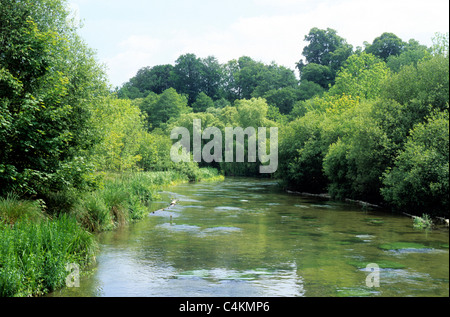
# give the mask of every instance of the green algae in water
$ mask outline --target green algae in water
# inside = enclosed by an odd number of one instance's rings
[[[429,247],[419,243],[403,242],[395,242],[393,243],[389,243],[380,245],[379,248],[385,250],[400,250],[419,249],[425,249]]]
[[[381,219],[379,218],[369,218],[371,219],[366,219],[366,221],[367,221],[369,225],[373,225],[377,226],[385,224],[383,223],[385,222]]]
[[[365,288],[346,288],[344,289],[338,289],[336,292],[336,296],[339,297],[369,297],[375,295],[376,293]]]
[[[395,262],[386,260],[378,260],[376,261],[370,261],[372,262],[366,261],[355,261],[347,262],[351,265],[359,269],[364,269],[370,264],[376,264],[378,265],[380,269],[402,269],[406,268],[406,266],[400,263]]]
[[[353,238],[346,239],[338,241],[337,240],[337,244],[344,245],[358,244],[362,243],[366,243],[365,241],[359,238],[355,237]]]

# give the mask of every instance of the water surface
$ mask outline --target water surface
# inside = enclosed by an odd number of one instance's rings
[[[169,209],[152,213],[144,220],[116,231],[100,234],[99,239],[101,248],[96,267],[90,275],[81,279],[81,287],[54,292],[51,296],[189,297],[278,296],[449,296],[449,277],[448,228],[426,232],[413,229],[411,219],[353,205],[321,199],[288,194],[279,190],[275,181],[240,178],[229,178],[223,182],[178,185],[161,194],[162,200],[152,204],[151,211],[166,207],[172,198],[179,199],[179,204]],[[379,264],[380,287],[367,287],[366,280],[370,273],[365,267],[371,263]],[[410,247],[403,242],[416,243]]]

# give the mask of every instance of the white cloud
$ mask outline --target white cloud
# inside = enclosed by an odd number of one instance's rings
[[[109,58],[104,58],[103,61],[107,66],[109,70],[110,80],[114,85],[119,85],[135,75],[139,69],[148,65],[160,51],[162,46],[161,41],[158,39],[143,35],[132,35],[128,38],[119,44],[120,52],[114,56]]]

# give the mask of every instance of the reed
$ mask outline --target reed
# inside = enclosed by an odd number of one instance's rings
[[[36,223],[26,220],[20,220],[12,226],[5,224],[0,224],[0,296],[17,297],[35,296],[44,294],[64,286],[68,273],[64,267],[70,263],[76,263],[82,268],[93,261],[97,246],[94,236],[89,233],[80,226],[74,218],[67,215],[62,215],[55,220],[46,220]]]
[[[13,224],[22,219],[28,219],[32,221],[37,221],[43,219],[45,216],[42,208],[44,203],[41,201],[19,200],[18,196],[10,192],[5,198],[0,198],[0,222],[11,224]]]

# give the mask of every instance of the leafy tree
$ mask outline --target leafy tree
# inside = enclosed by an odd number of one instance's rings
[[[212,99],[203,92],[201,92],[197,97],[197,98],[193,105],[192,104],[193,111],[197,113],[200,112],[204,112],[209,108],[214,107],[214,103]]]
[[[147,115],[147,122],[148,120],[150,130],[161,127],[171,119],[177,119],[181,114],[190,112],[192,110],[187,105],[187,99],[185,96],[178,94],[174,88],[169,88],[159,95],[151,92],[146,98],[137,100],[138,107]]]
[[[145,98],[151,91],[157,94],[161,94],[165,90],[174,86],[172,79],[173,66],[168,64],[169,65],[159,65],[152,67],[145,67],[140,69],[137,74],[121,87],[118,91],[118,97],[123,99],[126,98],[130,99]]]
[[[449,58],[441,55],[437,55],[427,59],[418,62],[417,67],[410,65],[404,67],[397,73],[387,78],[381,85],[381,97],[388,99],[393,99],[406,107],[404,114],[410,123],[408,129],[412,129],[414,125],[423,121],[434,109],[441,110],[446,109],[449,98]]]
[[[297,65],[298,70],[299,68],[301,78],[318,83],[324,88],[328,88],[328,84],[333,82],[335,76],[345,60],[353,53],[353,47],[349,44],[342,37],[338,36],[336,30],[328,28],[325,30],[317,28],[313,28],[305,38],[305,39],[309,44],[304,47],[302,54],[306,59],[306,64],[302,59]],[[305,68],[310,64],[314,64],[323,66],[325,67],[312,66]],[[304,71],[307,71],[308,78],[304,78]],[[315,77],[319,81],[313,81]],[[324,67],[329,68],[326,71]]]
[[[318,84],[324,89],[328,89],[330,85],[334,82],[334,77],[331,70],[329,66],[322,65],[314,63],[310,63],[302,68],[301,77],[302,81],[306,81]]]
[[[283,66],[280,66],[273,62],[269,65],[262,65],[262,67],[259,71],[256,77],[257,79],[257,85],[251,94],[251,96],[255,98],[262,97],[269,91],[274,90],[288,88],[296,88],[298,85],[298,81],[293,71]]]
[[[301,100],[307,100],[313,98],[313,97],[322,95],[325,91],[325,89],[320,85],[314,82],[306,80],[301,80],[300,85],[298,88],[298,99]]]
[[[282,181],[283,186],[296,191],[314,193],[323,193],[326,189],[328,181],[323,172],[322,164],[325,150],[326,151],[329,145],[322,139],[319,127],[320,123],[323,119],[323,115],[312,111],[306,113],[304,116],[297,119],[281,130],[279,144],[279,165],[277,175]]]
[[[182,94],[186,95],[188,99],[188,104],[191,105],[195,102],[197,96],[202,90],[203,81],[204,73],[204,69],[202,61],[194,54],[186,54],[181,56],[176,60],[173,72],[174,88]]]
[[[449,121],[448,110],[434,114],[424,123],[420,123],[415,127],[407,141],[404,149],[397,158],[393,167],[384,173],[383,182],[384,186],[381,191],[385,200],[398,209],[419,216],[424,213],[437,216],[448,217],[449,203]]]
[[[88,167],[83,158],[91,146],[97,142],[96,134],[89,125],[92,106],[108,93],[103,69],[96,62],[92,51],[88,49],[75,32],[75,29],[69,21],[64,1],[54,0],[43,0],[38,3],[27,1],[3,0],[0,9],[0,38],[1,44],[0,63],[0,177],[2,194],[13,189],[20,193],[36,194],[45,191],[62,189],[71,186],[79,187],[85,185],[82,174],[87,172]],[[80,173],[63,173],[70,168]]]
[[[399,72],[403,67],[408,65],[412,65],[416,67],[418,62],[422,60],[430,58],[431,56],[430,50],[425,46],[420,44],[416,41],[411,39],[407,44],[403,50],[400,55],[390,55],[387,59],[386,63],[391,70],[395,72]]]
[[[203,65],[203,86],[200,91],[209,96],[214,100],[219,99],[222,94],[223,71],[222,67],[218,61],[214,56],[209,56],[201,60]]]
[[[385,62],[380,60],[371,54],[367,54],[363,52],[363,53],[350,56],[342,68],[337,75],[335,85],[329,90],[330,94],[338,95],[344,93],[353,96],[358,96],[362,98],[372,99],[378,97],[381,91],[381,84],[389,75],[389,70],[386,65]]]
[[[431,48],[432,55],[434,56],[441,55],[439,56],[449,57],[449,33],[443,33],[437,32],[433,38],[432,37],[433,44]]]
[[[392,33],[385,32],[380,36],[374,39],[373,43],[371,44],[366,43],[366,47],[365,52],[369,54],[372,54],[386,61],[391,56],[397,56],[401,54],[405,48],[407,44],[397,36]]]
[[[255,61],[249,57],[245,56],[238,59],[238,69],[234,76],[237,80],[236,81],[236,85],[238,89],[239,93],[239,99],[250,99],[254,91],[259,84],[260,75],[263,71],[264,67],[263,63]]]
[[[330,182],[328,190],[331,196],[341,199],[347,198],[360,199],[378,203],[380,200],[381,175],[389,165],[392,154],[392,149],[391,142],[386,134],[376,120],[373,119],[372,115],[374,103],[366,101],[358,104],[354,107],[340,114],[333,121],[339,120],[339,125],[335,125],[335,129],[341,130],[339,139],[331,145],[324,159],[323,164],[324,171]]]
[[[297,89],[291,87],[287,87],[281,89],[271,90],[267,92],[264,96],[268,104],[274,106],[279,109],[280,113],[285,114],[290,113],[292,109],[294,104],[298,99],[298,93]]]
[[[131,100],[123,100],[112,97],[108,97],[104,103],[96,109],[95,114],[92,118],[94,128],[100,133],[102,140],[92,149],[92,160],[96,162],[97,170],[114,171],[119,172],[133,169],[142,158],[141,145],[148,140],[147,133],[145,126],[145,118],[139,107],[133,104]]]

